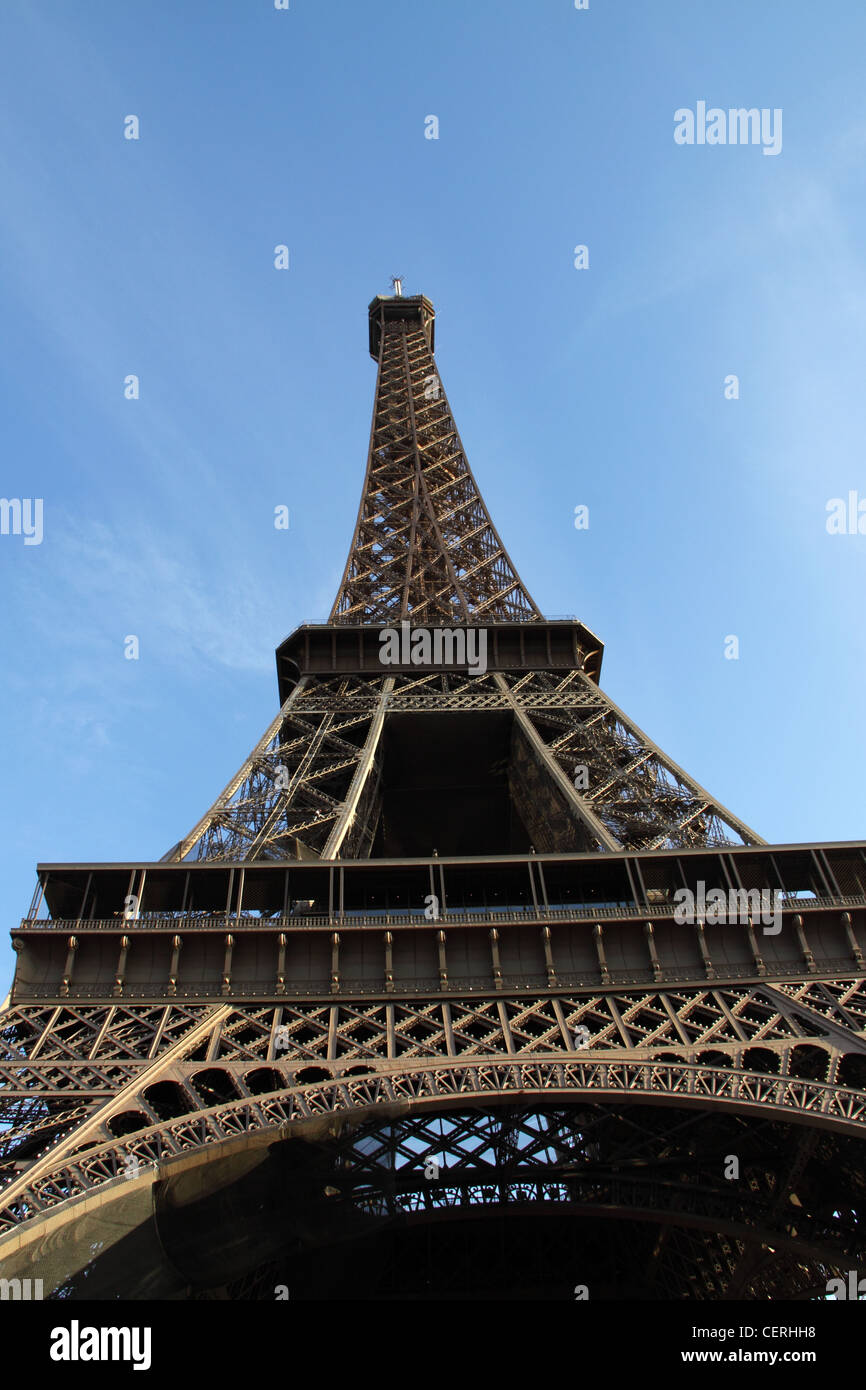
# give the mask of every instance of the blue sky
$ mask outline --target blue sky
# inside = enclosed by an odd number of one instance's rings
[[[28,907],[37,861],[156,859],[196,822],[277,711],[273,648],[300,620],[326,617],[342,572],[362,482],[375,376],[366,346],[366,306],[396,272],[437,306],[437,360],[477,481],[525,585],[548,615],[576,614],[606,642],[602,686],[664,749],[765,838],[782,843],[863,838],[866,535],[828,535],[826,502],[855,490],[865,499],[866,141],[866,10],[851,2],[594,0],[580,13],[570,0],[446,0],[411,7],[393,0],[293,0],[287,12],[267,0],[152,0],[146,5],[5,1],[0,19],[0,391],[4,437],[0,494],[44,500],[43,543],[1,535],[2,919],[11,928]],[[674,111],[698,105],[782,109],[783,149],[675,144]],[[273,529],[275,505],[290,507],[290,530]],[[289,245],[290,269],[274,270],[274,246]],[[123,398],[127,374],[140,376],[140,400]],[[123,659],[126,635],[139,636],[140,660]],[[590,506],[590,529],[574,530],[576,505]],[[589,246],[589,269],[574,269],[575,244]],[[724,378],[739,376],[740,399],[725,400]],[[128,114],[140,118],[140,140],[123,137]],[[14,957],[3,940],[0,972],[8,982]],[[424,139],[429,114],[439,117],[439,140]],[[739,637],[739,660],[724,658],[728,635]]]

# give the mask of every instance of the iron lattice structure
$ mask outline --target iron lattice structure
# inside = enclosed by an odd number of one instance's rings
[[[538,848],[608,849],[762,842],[658,747],[598,687],[602,643],[581,624],[545,624],[490,520],[467,461],[433,357],[433,309],[428,299],[376,299],[370,307],[370,347],[379,364],[366,474],[353,543],[326,631],[302,630],[277,651],[282,686],[290,687],[278,716],[204,817],[171,853],[179,860],[284,858],[307,853],[326,858],[367,856],[382,833],[381,758],[385,723],[404,713],[502,712],[516,727],[508,768],[511,790]],[[538,625],[483,676],[417,667],[392,674],[368,651],[368,672],[343,673],[357,639],[354,631],[340,633],[334,661],[309,670],[311,639],[317,651],[330,650],[336,627],[392,628],[403,620],[416,627],[504,629],[513,635],[515,624]],[[544,658],[551,654],[551,627],[557,640],[557,670],[544,669]],[[527,650],[541,659],[526,671]],[[543,816],[527,803],[544,800]]]
[[[271,1298],[284,1286],[294,1298],[572,1297],[576,1284],[605,1299],[810,1298],[860,1260],[866,1100],[866,854],[862,845],[769,846],[668,757],[599,689],[602,643],[578,620],[544,620],[493,527],[470,469],[434,362],[434,309],[425,297],[395,295],[370,304],[370,348],[379,368],[366,474],[350,555],[328,623],[301,626],[276,650],[281,710],[204,818],[159,863],[42,865],[30,913],[12,933],[19,965],[3,1015],[0,1254],[9,1277],[37,1273],[57,1297]],[[676,892],[701,883],[736,895],[746,914],[736,925],[676,918]],[[418,630],[449,634],[440,650],[411,645]],[[777,925],[760,916],[758,892],[775,894]],[[383,665],[382,629],[399,636],[398,656]],[[483,668],[467,655],[483,636]]]

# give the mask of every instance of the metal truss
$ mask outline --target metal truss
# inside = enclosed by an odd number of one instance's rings
[[[678,848],[693,845],[760,844],[761,838],[717,801],[666,755],[580,670],[566,674],[538,671],[512,677],[497,674],[494,678],[506,695],[544,769],[570,803],[573,797],[591,849]],[[546,839],[538,848],[554,848]]]
[[[200,822],[165,858],[176,862],[184,859],[249,860],[331,857],[342,847],[349,822],[355,820],[367,778],[384,717],[386,697],[393,681],[387,677],[371,684],[356,678],[326,682],[331,699],[327,707],[308,698],[316,687],[313,678],[302,678],[265,734]],[[370,850],[371,836],[368,831],[352,838],[353,857],[361,857]],[[368,807],[362,826],[371,821]]]
[[[669,758],[580,670],[494,674],[478,677],[459,672],[340,678],[303,677],[262,739],[200,822],[167,858],[230,860],[366,857],[373,843],[381,810],[381,763],[378,756],[386,721],[396,715],[503,711],[513,716],[518,736],[510,770],[512,792],[532,830],[538,851],[682,848],[696,845],[761,844],[765,842]]]
[[[643,1055],[647,1049],[674,1049],[679,1061],[705,1061],[703,1050],[722,1049],[725,1066],[751,1046],[770,1050],[759,1070],[779,1071],[771,1062],[789,1048],[819,1040],[831,1051],[817,1058],[866,1053],[866,982],[860,976],[841,981],[809,980],[720,987],[685,985],[677,989],[632,989],[448,998],[292,1001],[252,1004],[236,1001],[209,1004],[67,1003],[60,1005],[19,1004],[0,1015],[4,1052],[0,1069],[4,1098],[26,1099],[40,1095],[79,1100],[100,1091],[112,1094],[169,1052],[182,1058],[193,1037],[210,1061],[228,1064],[279,1063],[284,1081],[295,1078],[295,1068],[313,1064],[344,1067],[359,1062],[388,1065],[393,1062],[483,1057],[554,1056],[572,1052],[575,1030],[586,1029],[589,1050]],[[843,1077],[843,1084],[859,1086],[859,1073]],[[835,1081],[835,1074],[809,1074],[814,1080]]]
[[[303,671],[275,720],[206,814],[165,858],[232,860],[363,857],[372,853],[382,807],[380,748],[385,721],[396,714],[509,711],[517,727],[509,774],[512,798],[538,849],[614,849],[762,843],[761,839],[667,756],[600,691],[588,672],[597,652],[584,650],[573,671],[491,671],[485,676],[438,671],[415,675],[354,674],[328,679]],[[406,619],[416,626],[484,625],[543,621],[495,531],[470,470],[431,351],[433,307],[420,296],[377,300],[371,306],[371,346],[378,358],[378,374],[366,476],[349,556],[329,624],[392,626]]]
[[[37,1256],[73,1272],[55,1296],[79,1292],[99,1264],[134,1295],[135,1241],[144,1226],[141,1260],[189,1272],[184,1297],[273,1297],[273,1283],[349,1298],[349,1270],[362,1266],[369,1297],[488,1296],[590,1285],[592,1298],[815,1298],[831,1276],[861,1262],[866,1130],[866,981],[862,973],[862,848],[821,846],[760,850],[763,840],[664,754],[598,687],[602,645],[578,622],[546,623],[501,545],[471,473],[433,358],[433,305],[398,295],[370,306],[370,340],[378,375],[366,476],[349,558],[327,626],[300,628],[277,652],[282,708],[205,816],[157,865],[43,866],[40,881],[50,917],[21,922],[13,1003],[0,1015],[0,1260],[10,1269]],[[671,919],[671,896],[692,869],[732,886],[787,890],[784,939],[758,944],[751,916],[736,935]],[[493,656],[483,675],[465,669],[382,667],[370,628],[399,625],[489,628]],[[483,844],[443,845],[459,808],[463,824],[495,827]],[[723,1170],[730,1154],[740,1161],[735,1182]],[[429,883],[436,919],[422,920]]]
[[[524,587],[490,519],[470,469],[436,367],[424,314],[389,319],[380,326],[377,385],[366,476],[350,553],[330,621],[387,625],[406,617],[418,625],[447,625],[454,621],[540,619],[542,615]],[[406,300],[407,308],[419,301]]]
[[[728,988],[696,988],[440,1000],[204,1005],[19,1006],[3,1014],[3,1189],[0,1228],[10,1238],[87,1195],[111,1202],[127,1191],[131,1164],[138,1182],[154,1182],[181,1154],[214,1154],[240,1136],[296,1133],[330,1115],[350,1122],[329,1158],[330,1185],[353,1210],[383,1219],[489,1205],[557,1204],[588,1214],[615,1206],[638,1230],[661,1225],[660,1252],[645,1276],[659,1297],[745,1296],[767,1274],[753,1252],[768,1245],[798,1259],[806,1284],[861,1252],[850,1212],[860,1199],[861,1145],[866,1133],[866,982],[859,978],[830,983],[815,980]],[[804,1210],[803,1165],[834,1172],[830,1209],[814,1196]],[[688,1135],[709,1131],[718,1125],[714,1180]],[[736,1186],[719,1178],[718,1147],[749,1159]],[[522,1117],[507,1147],[499,1131],[503,1103]],[[725,1262],[709,1253],[721,1230],[728,1245]],[[613,1148],[594,1137],[607,1125],[621,1134]],[[779,1187],[778,1153],[784,1152],[789,1188]],[[433,1160],[443,1172],[434,1184],[422,1176]],[[768,1168],[762,1146],[774,1134],[774,1162]],[[688,1243],[699,1239],[701,1259]]]

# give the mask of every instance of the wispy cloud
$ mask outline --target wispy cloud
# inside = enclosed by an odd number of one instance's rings
[[[51,643],[103,660],[111,650],[123,661],[122,642],[128,634],[136,634],[164,666],[188,665],[192,658],[234,670],[252,672],[271,671],[275,629],[252,569],[241,559],[228,552],[224,566],[214,566],[213,555],[200,559],[190,542],[179,552],[180,530],[160,535],[141,525],[126,525],[119,534],[104,523],[69,517],[66,525],[44,548],[40,571],[31,566],[26,579],[20,571],[15,581],[18,612]]]

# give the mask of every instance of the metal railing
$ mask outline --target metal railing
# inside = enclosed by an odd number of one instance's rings
[[[549,907],[528,905],[506,909],[441,909],[437,917],[427,918],[423,907],[407,912],[327,912],[271,917],[251,913],[194,915],[183,913],[144,914],[128,918],[120,914],[107,919],[22,918],[20,930],[170,930],[174,931],[258,929],[288,930],[300,928],[362,928],[472,926],[521,925],[584,921],[670,919],[674,918],[675,904],[669,902],[661,904],[624,904],[618,905],[582,904]],[[783,912],[859,909],[866,908],[866,895],[797,897],[781,895],[779,906]]]

